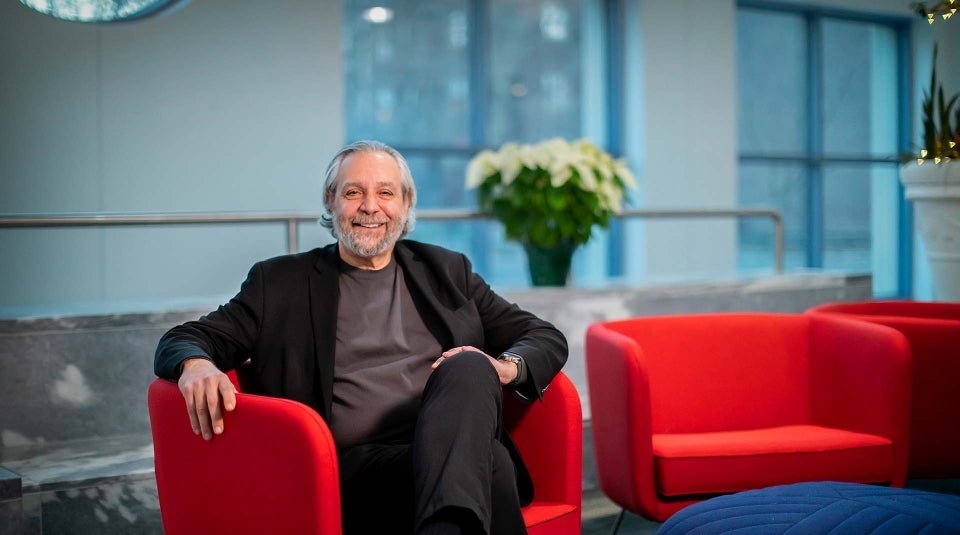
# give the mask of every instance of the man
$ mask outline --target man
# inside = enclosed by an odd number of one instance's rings
[[[338,242],[306,253],[279,257],[255,264],[236,297],[205,317],[171,329],[159,342],[155,363],[156,375],[178,380],[193,430],[208,440],[227,431],[223,414],[236,408],[235,390],[223,372],[251,360],[253,392],[293,399],[312,406],[328,423],[338,447],[344,527],[347,533],[525,533],[520,505],[533,499],[529,475],[501,424],[502,389],[529,400],[538,398],[568,358],[565,338],[555,327],[501,298],[475,273],[465,255],[403,238],[413,227],[416,192],[407,163],[397,151],[379,142],[357,142],[342,149],[332,160],[325,174],[323,222]]]

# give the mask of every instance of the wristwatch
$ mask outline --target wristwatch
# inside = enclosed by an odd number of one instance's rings
[[[517,385],[523,375],[524,362],[521,356],[508,352],[502,352],[497,359],[514,363],[517,367],[517,375],[510,383],[504,386],[511,387]]]

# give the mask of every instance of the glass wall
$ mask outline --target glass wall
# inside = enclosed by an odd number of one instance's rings
[[[899,242],[899,227],[903,225],[897,171],[899,141],[908,127],[899,120],[907,95],[900,77],[905,70],[899,51],[908,36],[905,21],[877,20],[841,13],[770,6],[760,2],[742,2],[738,11],[738,128],[740,159],[738,195],[741,206],[770,206],[783,212],[786,230],[786,264],[788,268],[821,268],[873,274],[875,296],[907,295],[900,272],[908,268],[900,249],[909,246]],[[757,223],[742,222],[739,235],[739,268],[748,270],[762,261],[773,237]]]
[[[420,190],[420,208],[474,208],[474,196],[463,187],[465,164],[475,152],[511,141],[532,142],[552,137],[590,137],[603,146],[619,137],[614,125],[622,110],[609,76],[618,74],[608,59],[619,55],[609,44],[624,37],[607,33],[608,11],[620,3],[597,0],[445,0],[432,2],[367,0],[346,2],[344,41],[348,141],[372,137],[392,144],[408,157]],[[897,174],[899,144],[908,125],[901,118],[906,105],[905,55],[908,21],[794,5],[743,0],[738,4],[737,29],[739,171],[737,201],[740,207],[771,207],[783,213],[786,234],[785,263],[787,269],[830,269],[873,274],[875,295],[909,295],[908,244],[899,242],[904,223]],[[412,237],[465,251],[482,274],[497,284],[526,285],[525,258],[519,245],[505,241],[497,222],[423,222]],[[738,222],[738,272],[768,271],[774,237],[768,220],[745,218]],[[574,282],[588,284],[619,273],[623,259],[620,244],[601,233],[575,259]]]
[[[553,137],[587,137],[604,144],[606,60],[603,23],[604,3],[599,0],[382,0],[345,2],[344,37],[347,141],[371,138],[391,144],[407,157],[418,186],[418,208],[475,209],[474,193],[464,189],[464,173],[468,159],[483,148],[495,148],[505,142],[534,142]],[[420,221],[411,238],[437,243],[467,253],[480,273],[497,284],[518,286],[527,285],[526,262],[521,246],[504,240],[501,226],[493,221],[455,223]],[[575,261],[575,278],[586,279],[605,274],[606,263]],[[602,236],[591,241],[591,253],[597,246],[594,242],[606,243]]]

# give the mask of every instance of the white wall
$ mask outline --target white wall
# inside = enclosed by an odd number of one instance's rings
[[[642,98],[630,119],[642,121],[638,129],[628,126],[626,140],[631,160],[643,162],[638,170],[643,208],[728,208],[736,205],[736,124],[735,5],[734,1],[700,0],[643,0],[627,13],[633,20],[631,30],[640,34],[627,37],[639,44],[639,53],[628,55],[626,99]],[[661,220],[628,225],[628,239],[645,245],[644,263],[630,266],[631,273],[655,279],[733,272],[736,266],[736,225],[731,219],[693,221],[687,220]]]
[[[0,2],[0,176],[0,213],[318,210],[322,168],[344,141],[340,3],[291,0],[280,2],[195,0],[176,10],[137,22],[109,25],[83,25],[44,17],[13,1]],[[282,227],[274,226],[132,229],[0,230],[0,311],[61,302],[91,303],[181,295],[224,295],[234,292],[253,260],[284,252]],[[324,240],[322,232],[308,232],[304,239]]]

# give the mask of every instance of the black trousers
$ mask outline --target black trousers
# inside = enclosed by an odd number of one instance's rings
[[[483,354],[466,352],[449,358],[432,373],[424,389],[413,438],[410,443],[357,445],[339,450],[339,461],[344,532],[348,535],[363,535],[375,533],[414,533],[424,522],[439,512],[472,513],[485,533],[500,535],[526,534],[517,491],[516,468],[505,446],[498,439],[503,431],[501,425],[502,391],[495,371]]]

